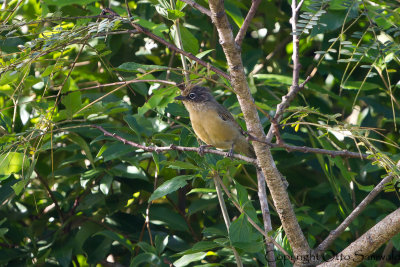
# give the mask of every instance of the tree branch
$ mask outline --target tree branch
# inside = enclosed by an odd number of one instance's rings
[[[114,133],[109,132],[102,127],[97,125],[89,125],[89,127],[98,129],[98,130],[102,131],[105,136],[109,136],[114,138],[124,143],[134,147],[142,149],[146,151],[159,153],[172,150],[182,151],[186,151],[199,152],[199,148],[193,147],[188,147],[178,146],[172,145],[164,147],[149,146],[145,146],[126,139]],[[257,164],[256,159],[251,158],[239,154],[235,154],[231,157],[241,160],[245,161],[252,164]],[[229,152],[220,151],[206,148],[203,153],[209,153],[219,155],[225,157],[229,157]]]
[[[384,178],[362,201],[351,213],[335,230],[331,231],[327,238],[326,236],[324,241],[320,243],[316,250],[318,254],[322,253],[327,250],[330,245],[332,244],[334,240],[340,236],[343,232],[351,223],[367,206],[382,190],[385,184],[389,182],[393,179],[393,174],[390,174]]]
[[[60,218],[60,220],[63,224],[64,222],[64,216],[60,207],[58,204],[57,200],[44,178],[39,175],[37,175],[38,178],[41,183],[42,183],[46,190],[49,196],[52,200],[54,204],[56,210]]]
[[[262,212],[263,221],[264,225],[264,230],[266,234],[273,230],[272,225],[271,219],[271,215],[269,210],[266,190],[265,183],[265,178],[261,170],[257,170],[258,193],[260,203],[260,207]],[[276,262],[274,252],[274,245],[270,240],[266,239],[266,255],[269,267],[276,267]]]
[[[218,31],[221,45],[225,54],[229,68],[231,79],[231,83],[237,96],[249,133],[254,136],[259,140],[265,140],[265,134],[252,97],[247,81],[241,57],[241,52],[236,45],[231,28],[224,7],[222,0],[209,0],[209,4],[212,15],[212,20]],[[287,192],[278,170],[272,157],[270,150],[263,144],[256,142],[253,144],[259,165],[265,177],[273,200],[287,237],[294,252],[295,256],[308,255],[310,249],[306,239],[300,228]]]
[[[292,59],[293,63],[292,80],[292,84],[289,90],[288,94],[282,97],[281,103],[277,105],[276,113],[275,114],[274,119],[278,124],[282,117],[283,113],[290,104],[293,99],[295,98],[299,91],[303,89],[305,85],[312,77],[311,75],[307,77],[305,81],[299,86],[299,82],[300,66],[301,68],[299,57],[299,37],[297,33],[297,28],[298,12],[303,2],[302,0],[297,7],[297,0],[293,0],[291,5],[292,13],[291,21],[292,27],[292,38],[293,48]],[[266,141],[271,141],[274,135],[272,124],[267,134]]]
[[[149,30],[148,29],[130,21],[130,23],[135,29],[144,34],[148,36],[152,39],[164,45],[170,49],[176,51],[176,52],[185,56],[195,61],[199,64],[211,70],[229,80],[230,80],[230,76],[221,70],[198,58],[192,54],[185,51],[166,41],[162,38],[154,34]]]
[[[181,0],[181,1],[186,3],[199,11],[204,14],[210,17],[211,17],[211,11],[204,7],[192,0]]]
[[[285,256],[291,263],[294,263],[293,257],[278,243],[258,226],[256,222],[254,222],[236,202],[227,188],[218,175],[217,177],[215,177],[217,182],[218,182],[223,189],[225,193],[232,202],[234,205],[241,213],[246,215],[247,219],[252,226],[264,236],[267,240],[275,245]]]
[[[214,175],[214,182],[216,189],[217,195],[219,202],[219,203],[223,217],[226,227],[228,233],[229,235],[230,219],[230,218],[224,201],[221,189],[221,186],[218,181],[219,176],[218,174],[214,172],[213,177]],[[235,260],[236,258],[236,263],[238,267],[242,267],[243,265],[242,261],[239,254],[238,253],[234,247],[232,245],[232,250],[234,254]]]
[[[337,255],[323,264],[317,265],[320,267],[324,267],[353,266],[357,266],[380,247],[394,236],[400,232],[400,208],[399,208],[387,216],[383,219]]]
[[[235,41],[238,46],[241,46],[242,44],[243,39],[246,33],[251,21],[253,18],[256,12],[258,7],[261,2],[261,0],[252,0],[252,4],[246,17],[242,25],[242,26],[236,36]]]

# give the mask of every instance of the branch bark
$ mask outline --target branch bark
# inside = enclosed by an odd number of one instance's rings
[[[152,33],[151,31],[144,27],[139,25],[132,22],[130,22],[131,26],[133,27],[141,33],[142,33],[148,36],[152,39],[164,45],[170,49],[175,51],[180,54],[185,56],[195,61],[201,65],[211,70],[229,80],[230,79],[229,75],[224,72],[221,70],[209,64],[198,58],[192,54],[185,51],[166,41],[162,38]]]
[[[359,238],[337,255],[330,259],[326,262],[322,264],[318,265],[318,267],[345,267],[357,266],[380,247],[394,236],[400,232],[400,208],[399,208],[387,216]]]
[[[393,179],[393,174],[387,176],[383,179],[381,181],[364,199],[351,213],[335,230],[331,232],[325,240],[318,246],[316,250],[318,254],[323,253],[331,245],[334,240],[340,236],[340,235],[351,223],[367,206],[383,189],[385,184],[389,182]]]
[[[186,3],[194,8],[198,10],[202,13],[210,17],[211,17],[211,13],[208,9],[204,7],[192,0],[181,0],[181,1]]]
[[[237,96],[240,105],[246,122],[247,128],[251,135],[260,140],[265,140],[265,135],[250,91],[244,71],[240,50],[236,44],[233,34],[224,9],[223,1],[219,0],[210,0],[209,4],[212,15],[212,20],[218,31],[221,45],[225,54],[228,63],[231,79],[231,83]],[[309,253],[310,249],[298,223],[287,192],[278,170],[273,159],[269,148],[263,144],[258,142],[254,142],[254,146],[259,165],[265,177],[276,208],[286,234],[295,256],[306,255]]]
[[[261,0],[252,0],[252,4],[246,17],[242,25],[242,26],[236,36],[235,41],[238,46],[241,46],[242,44],[243,39],[246,33],[251,21],[253,18],[259,5],[261,2]]]

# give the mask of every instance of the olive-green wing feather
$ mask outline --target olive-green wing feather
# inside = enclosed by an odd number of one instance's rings
[[[223,106],[219,104],[218,105],[217,112],[219,116],[220,116],[222,120],[227,121],[231,121],[234,125],[238,126],[237,127],[244,136],[245,134],[245,132],[236,121],[230,112]]]

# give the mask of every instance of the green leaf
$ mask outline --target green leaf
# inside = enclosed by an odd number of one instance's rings
[[[80,146],[85,153],[93,168],[94,170],[95,168],[95,166],[94,159],[90,150],[90,148],[86,141],[83,138],[76,134],[71,132],[68,136],[69,139],[73,142]]]
[[[202,260],[203,259],[207,256],[207,253],[203,252],[197,252],[199,253],[195,253],[182,256],[182,257],[174,262],[173,261],[173,265],[177,267],[181,267],[186,266],[193,262]]]
[[[108,161],[120,158],[122,156],[135,151],[138,149],[129,145],[121,143],[117,143],[111,144],[107,143],[101,148],[96,156],[97,157],[99,158],[100,156],[105,160],[103,161]]]
[[[194,179],[192,175],[181,175],[183,176],[178,176],[171,179],[165,182],[155,190],[149,199],[149,202],[162,197],[175,191],[185,186],[187,183],[186,181],[190,179]]]
[[[27,168],[29,165],[29,160],[23,153],[15,152],[10,152],[0,155],[0,175],[4,175],[7,176],[13,173],[17,173],[21,171],[23,168]]]
[[[189,193],[188,191],[187,195],[194,193],[201,193],[205,194],[212,193],[216,193],[216,189],[212,188],[196,188],[192,189]]]
[[[74,4],[85,5],[91,3],[96,2],[96,0],[43,0],[43,2],[49,5],[54,5],[58,7],[61,7]]]
[[[201,211],[210,210],[214,208],[214,207],[218,205],[218,201],[216,197],[214,198],[206,199],[202,198],[194,200],[193,200],[188,209],[188,214],[191,215],[197,212]]]
[[[262,238],[260,234],[254,232],[253,228],[248,221],[245,214],[241,214],[239,218],[232,222],[229,228],[229,238],[232,244],[233,245],[246,251],[247,252],[251,252],[253,253],[261,251],[263,249]]]
[[[159,205],[155,205],[153,204],[150,209],[150,215],[149,215],[151,223],[159,225],[165,225],[169,228],[178,231],[182,231],[189,232],[188,227],[186,221],[178,214],[172,210],[170,206]]]
[[[115,70],[127,72],[142,72],[153,71],[158,70],[159,71],[168,69],[168,67],[155,65],[146,65],[133,62],[126,62],[115,68]]]
[[[160,258],[156,255],[152,253],[145,253],[141,254],[137,255],[139,256],[134,257],[130,264],[130,267],[135,267],[144,266],[141,264],[145,263],[147,263],[152,264],[149,266],[162,266],[162,262]]]
[[[188,162],[176,161],[163,161],[159,164],[163,164],[168,166],[168,168],[180,170],[185,169],[197,170],[201,170],[203,169],[199,167],[192,164]]]
[[[139,179],[143,180],[148,181],[148,179],[145,173],[142,169],[132,165],[119,164],[109,170],[110,173],[116,176],[133,179]]]
[[[189,254],[193,254],[199,252],[206,252],[209,250],[211,250],[221,246],[221,245],[212,241],[199,241],[193,245],[193,247],[187,250],[177,253],[177,256],[180,256]]]
[[[292,84],[292,77],[290,76],[274,74],[256,74],[253,76],[255,79],[264,80],[264,84],[272,86],[280,86],[284,85],[289,86]]]
[[[225,6],[227,15],[231,17],[232,19],[240,29],[244,21],[244,19],[240,9],[237,5],[237,3],[236,1],[228,0],[229,1],[225,1]]]
[[[206,50],[201,52],[196,55],[196,57],[201,59],[202,58],[206,55],[212,52],[213,51],[215,51],[215,49],[208,49],[210,50]]]
[[[156,235],[155,238],[155,245],[156,251],[158,255],[161,255],[165,248],[168,244],[169,237],[168,235],[163,237],[159,235]]]
[[[199,50],[199,43],[198,41],[192,33],[187,29],[181,25],[179,26],[182,41],[183,49],[184,50],[188,52],[193,54],[197,54]],[[179,40],[179,36],[177,30],[176,25],[172,25],[170,33],[172,39],[177,47],[180,47]]]
[[[400,250],[400,233],[396,235],[392,238],[393,244],[393,246],[397,249],[395,250]]]
[[[380,89],[381,87],[380,85],[372,83],[359,81],[349,81],[342,85],[343,90],[344,89],[351,90],[364,90],[366,91]]]
[[[125,247],[132,253],[134,252],[134,246],[130,241],[120,234],[107,230],[103,230],[105,231],[98,232],[93,236],[100,235],[101,235],[118,242],[119,243]]]
[[[167,19],[172,20],[172,21],[176,20],[185,16],[185,13],[181,11],[177,10],[173,10],[169,9],[167,11]]]
[[[0,86],[6,85],[7,84],[11,84],[17,80],[19,75],[19,72],[15,71],[8,71],[6,72],[0,76]]]
[[[21,180],[19,181],[13,185],[11,186],[14,191],[16,195],[20,195],[20,194],[27,184],[28,184],[29,180]]]
[[[68,118],[72,118],[75,113],[80,110],[82,106],[81,97],[81,92],[79,91],[72,91],[72,92],[62,98],[61,102],[66,108],[66,114]]]
[[[108,195],[109,192],[113,181],[113,177],[109,175],[106,175],[101,179],[100,184],[100,190],[104,195]]]

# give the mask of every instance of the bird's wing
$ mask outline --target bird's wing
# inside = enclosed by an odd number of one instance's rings
[[[245,133],[243,129],[241,127],[236,121],[233,116],[225,107],[220,104],[218,104],[217,112],[221,119],[225,121],[228,121],[235,125],[244,136],[245,134]]]

